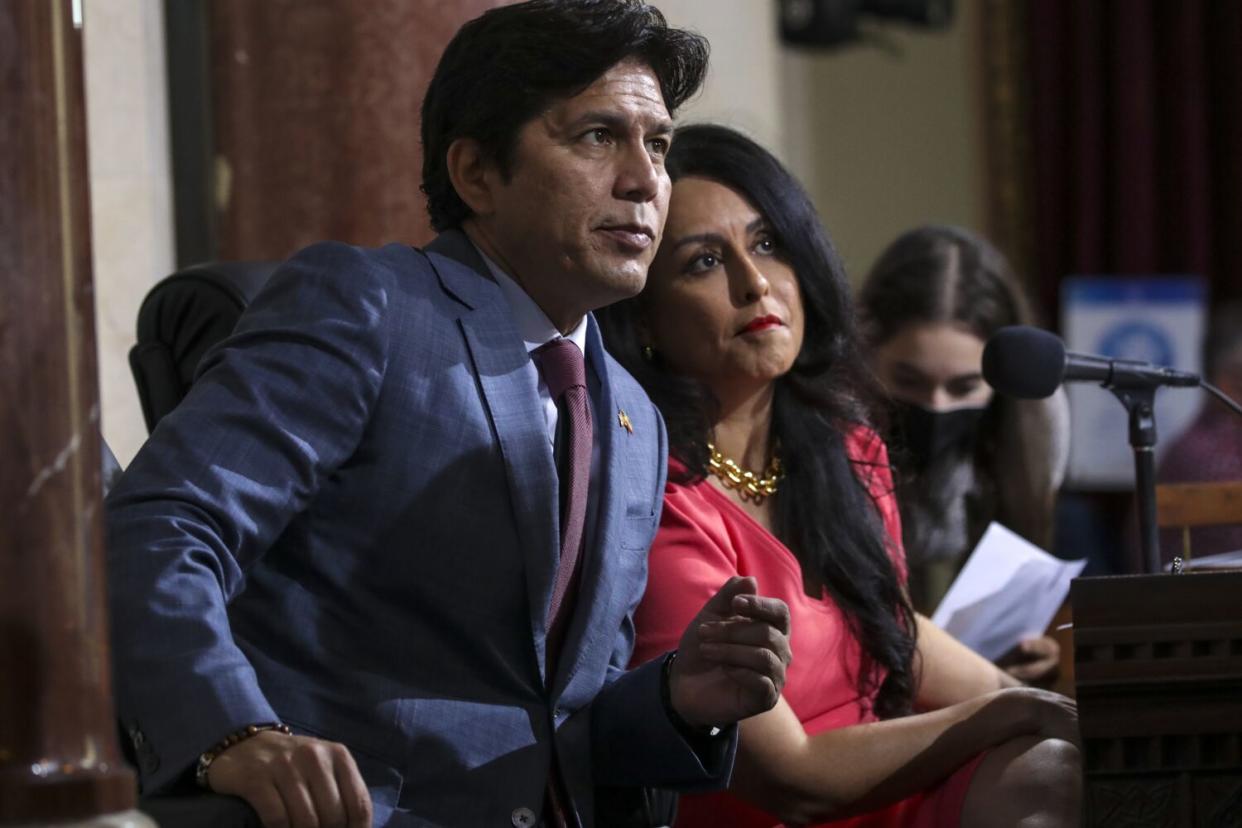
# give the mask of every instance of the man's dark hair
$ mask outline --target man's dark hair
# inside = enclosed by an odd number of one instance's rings
[[[507,175],[520,128],[556,99],[575,96],[620,61],[634,56],[649,66],[657,78],[670,115],[701,87],[708,58],[708,42],[697,34],[669,27],[660,11],[637,0],[532,0],[523,3],[495,8],[464,25],[448,45],[434,73],[422,106],[423,183],[432,227],[439,232],[457,226],[472,213],[453,188],[447,169],[447,150],[454,140],[465,136],[477,140],[485,154]]]

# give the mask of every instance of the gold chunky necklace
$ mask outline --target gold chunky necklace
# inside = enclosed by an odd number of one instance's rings
[[[708,465],[709,472],[720,479],[726,487],[737,492],[742,499],[752,501],[757,505],[762,503],[766,497],[775,495],[784,474],[781,462],[775,451],[768,466],[762,476],[740,467],[736,462],[720,453],[712,443],[707,443],[710,454]]]

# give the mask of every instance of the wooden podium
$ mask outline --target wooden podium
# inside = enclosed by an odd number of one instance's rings
[[[1084,746],[1084,801],[1087,826],[1184,827],[1194,826],[1242,826],[1242,570],[1205,573],[1079,578],[1072,582],[1075,684]]]

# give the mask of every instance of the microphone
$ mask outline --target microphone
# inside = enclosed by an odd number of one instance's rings
[[[1202,383],[1198,375],[1144,362],[1067,352],[1061,339],[1048,331],[1028,326],[1009,326],[999,330],[987,341],[982,358],[982,376],[994,389],[1009,396],[1025,399],[1048,398],[1063,382],[1076,381],[1093,382],[1110,389],[1133,390],[1166,386],[1197,387]]]

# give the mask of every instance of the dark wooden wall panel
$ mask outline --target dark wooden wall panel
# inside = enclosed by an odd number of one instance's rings
[[[119,759],[112,708],[102,565],[99,411],[95,348],[80,29],[73,27],[70,0],[0,3],[0,824],[60,822],[132,808],[136,783]]]
[[[270,0],[215,0],[210,13],[213,115],[217,163],[215,172],[220,259],[279,259],[316,240],[336,239],[369,246],[394,241],[423,243],[432,237],[420,188],[419,110],[424,91],[444,47],[461,24],[500,2],[494,0]]]

